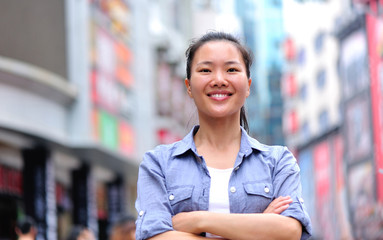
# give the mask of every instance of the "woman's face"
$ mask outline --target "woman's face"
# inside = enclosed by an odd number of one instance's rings
[[[232,116],[239,116],[240,108],[244,105],[245,99],[249,96],[251,80],[247,78],[246,71],[246,67],[242,55],[235,45],[231,42],[222,40],[223,41],[210,41],[201,46],[195,53],[191,68],[191,77],[185,81],[189,96],[193,98],[198,110],[200,117],[220,118]]]

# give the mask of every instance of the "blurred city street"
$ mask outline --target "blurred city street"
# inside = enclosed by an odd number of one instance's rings
[[[300,167],[304,203],[312,220],[314,235],[311,239],[340,240],[383,239],[383,0],[62,0],[13,0],[0,3],[0,240],[17,240],[14,228],[17,221],[25,216],[32,216],[38,228],[37,240],[65,240],[74,225],[87,226],[99,240],[108,239],[112,224],[123,215],[137,216],[134,206],[138,169],[144,153],[157,145],[170,143],[182,139],[198,121],[197,113],[184,85],[186,73],[185,51],[192,40],[209,31],[222,31],[234,34],[254,53],[254,63],[251,69],[251,93],[246,102],[246,108],[251,136],[263,143],[273,145],[286,145],[296,157]]]

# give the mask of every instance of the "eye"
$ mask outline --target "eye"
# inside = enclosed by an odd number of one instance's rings
[[[238,72],[238,69],[234,68],[230,68],[229,67],[228,72]]]
[[[199,72],[210,72],[210,70],[208,69],[203,69],[199,70]]]

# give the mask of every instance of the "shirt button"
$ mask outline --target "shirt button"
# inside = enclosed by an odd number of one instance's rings
[[[304,203],[304,199],[303,198],[299,198],[299,201],[302,203]]]
[[[171,201],[175,199],[173,198],[175,198],[173,194],[169,196],[169,200],[171,200]]]
[[[264,190],[265,193],[269,193],[270,191],[271,190],[267,187],[265,187]]]
[[[236,192],[236,188],[234,186],[230,188],[230,192],[235,193]]]
[[[139,216],[143,216],[144,212],[145,211],[140,211],[139,214]]]

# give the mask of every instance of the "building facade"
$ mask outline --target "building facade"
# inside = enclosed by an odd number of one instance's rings
[[[381,143],[381,120],[379,112],[381,112],[380,86],[378,82],[381,77],[379,73],[379,49],[381,38],[380,22],[382,13],[377,10],[383,6],[381,1],[329,1],[325,2],[307,1],[300,3],[293,1],[285,1],[286,11],[290,11],[290,18],[286,18],[286,29],[290,34],[286,41],[286,58],[288,62],[285,73],[287,89],[296,89],[294,94],[285,94],[285,131],[287,144],[295,151],[301,170],[304,199],[313,223],[315,237],[319,239],[378,239],[383,237],[382,227],[381,178],[380,168],[382,159],[380,155]]]

